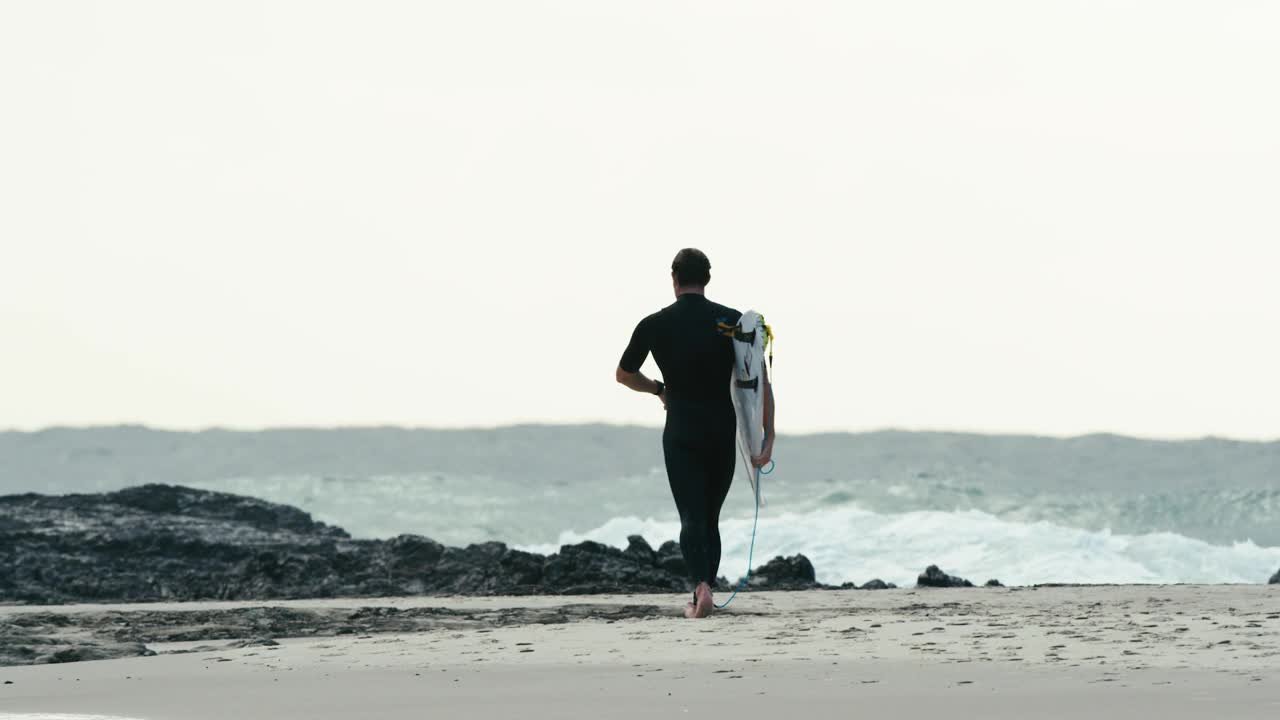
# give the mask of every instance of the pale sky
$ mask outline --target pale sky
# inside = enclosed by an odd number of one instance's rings
[[[679,247],[700,246],[713,261],[712,299],[764,313],[775,329],[780,432],[896,428],[1063,434],[1103,431],[1158,437],[1280,438],[1280,90],[1280,3],[1268,2],[663,2],[110,2],[9,2],[0,11],[0,429],[129,422],[176,428],[375,424],[458,426],[591,421],[661,424],[659,403],[615,385],[612,373],[636,320],[670,301],[669,262]]]

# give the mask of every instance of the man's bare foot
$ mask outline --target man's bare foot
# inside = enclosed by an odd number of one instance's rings
[[[698,618],[704,618],[710,615],[714,609],[714,602],[711,590],[708,584],[704,582],[698,585],[695,591],[697,602],[694,608],[693,617]]]
[[[698,616],[696,616],[696,608],[695,603],[690,602],[685,605],[684,614],[685,618],[689,619],[693,619]]]

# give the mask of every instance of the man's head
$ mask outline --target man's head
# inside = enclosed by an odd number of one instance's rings
[[[707,257],[702,251],[692,248],[686,248],[679,251],[672,263],[672,270],[673,286],[677,292],[684,290],[703,290],[710,280],[710,263]]]

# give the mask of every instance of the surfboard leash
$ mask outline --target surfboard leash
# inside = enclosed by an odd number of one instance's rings
[[[740,582],[731,595],[723,604],[715,604],[716,609],[726,609],[740,591],[744,588],[749,581],[753,562],[754,543],[757,535],[758,521],[760,502],[760,494],[758,490],[754,493],[755,501],[755,507],[752,533],[749,548],[749,555],[746,575]],[[755,487],[759,488],[759,479],[761,475],[770,475],[776,466],[771,460],[768,472],[756,468],[756,482]]]

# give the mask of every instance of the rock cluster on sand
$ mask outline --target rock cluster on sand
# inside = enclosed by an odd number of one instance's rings
[[[852,582],[846,582],[841,585],[839,589],[850,590],[854,589],[867,590],[878,590],[897,589],[897,585],[893,583],[888,583],[878,578],[868,581],[860,586]]]
[[[918,577],[917,582],[918,587],[965,588],[974,587],[973,583],[966,579],[944,573],[937,565],[931,565]],[[983,587],[996,588],[1006,587],[997,579],[989,579]]]
[[[107,641],[103,643],[91,642],[76,646],[55,646],[44,653],[39,645],[23,645],[16,642],[6,644],[0,651],[0,666],[30,664],[38,665],[152,656],[156,654],[140,643]]]
[[[0,666],[57,663],[156,655],[145,643],[199,642],[203,644],[178,650],[166,649],[163,654],[182,654],[251,648],[267,652],[280,646],[274,638],[361,636],[377,633],[405,634],[444,629],[455,630],[520,625],[558,625],[585,619],[610,621],[658,617],[671,612],[657,605],[623,604],[596,604],[576,602],[559,606],[502,607],[484,610],[435,607],[248,607],[214,608],[197,605],[155,611],[146,605],[123,609],[108,608],[70,613],[53,610],[0,614]]]
[[[1278,571],[1269,579],[1269,584],[1280,584],[1280,570],[1276,570]]]
[[[825,587],[817,582],[813,564],[803,555],[798,554],[787,558],[779,556],[753,571],[748,582],[751,589],[786,590],[801,590]]]
[[[926,569],[917,579],[917,585],[923,587],[973,587],[972,583],[966,579],[949,575],[941,570],[937,565],[930,565]]]

